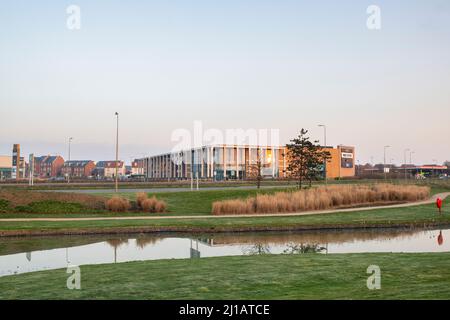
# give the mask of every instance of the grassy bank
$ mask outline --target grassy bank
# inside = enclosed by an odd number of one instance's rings
[[[4,221],[0,222],[0,235],[27,234],[76,234],[99,233],[142,232],[170,231],[209,232],[236,231],[298,230],[309,229],[356,228],[379,227],[409,227],[444,226],[450,225],[450,199],[446,199],[444,206],[443,215],[438,215],[434,205],[423,205],[403,208],[377,209],[366,211],[361,211],[298,216],[270,217],[236,217],[198,218],[143,220],[108,220],[86,221],[36,221],[22,222]]]
[[[163,200],[168,204],[167,212],[159,214],[140,212],[136,210],[120,213],[112,213],[104,209],[104,203],[106,199],[114,195],[113,193],[102,193],[93,195],[72,193],[40,192],[34,192],[23,190],[0,190],[0,218],[14,218],[53,217],[57,218],[72,217],[99,217],[160,215],[210,215],[212,210],[213,203],[216,202],[234,199],[245,199],[249,197],[255,197],[257,194],[262,195],[267,195],[288,190],[296,190],[292,188],[281,187],[260,190],[254,189],[203,190],[191,192],[171,192],[147,193],[151,196],[154,195],[159,199]],[[449,191],[450,189],[446,184],[439,185],[429,184],[432,194]],[[137,193],[119,193],[120,196],[125,197],[134,201]]]
[[[68,276],[65,269],[38,272],[0,278],[0,299],[450,299],[450,253],[426,254],[350,254],[332,255],[310,254],[207,258],[192,260],[167,260],[84,266],[81,267],[81,290],[69,290],[65,287]],[[368,290],[366,282],[369,275],[366,271],[369,265],[378,265],[381,270],[381,290]]]
[[[70,193],[59,193],[20,191],[19,190],[9,191],[0,191],[0,218],[14,218],[53,217],[57,218],[72,217],[106,217],[121,216],[178,215],[211,215],[212,202],[237,198],[242,199],[260,194],[271,194],[277,192],[288,190],[287,188],[272,188],[270,189],[240,189],[218,190],[209,190],[190,192],[178,192],[148,193],[148,194],[166,202],[168,206],[168,212],[158,214],[152,213],[135,211],[116,213],[111,213],[103,208],[105,200],[115,195],[114,193],[103,193],[94,195],[90,195]],[[119,196],[126,198],[132,201],[136,201],[136,193],[119,193]]]

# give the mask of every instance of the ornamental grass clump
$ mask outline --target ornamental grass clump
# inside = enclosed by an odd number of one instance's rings
[[[142,208],[142,205],[145,200],[149,198],[148,197],[147,193],[143,192],[140,192],[136,194],[136,203],[138,208]]]
[[[283,192],[279,192],[272,194],[259,194],[254,197],[243,199],[236,199],[214,202],[212,206],[212,213],[217,215],[230,214],[250,214],[254,213],[261,214],[298,212],[350,207],[352,207],[410,202],[424,200],[428,198],[430,194],[430,188],[421,186],[411,185],[376,184],[372,185],[365,185],[325,186],[304,190]]]
[[[114,196],[106,201],[105,206],[109,211],[118,212],[125,212],[129,210],[131,206],[129,200],[118,196]]]
[[[167,207],[167,205],[165,201],[161,200],[159,200],[154,196],[150,198],[148,197],[147,193],[141,192],[136,194],[136,203],[138,208],[144,211],[154,213],[161,213],[166,211]]]

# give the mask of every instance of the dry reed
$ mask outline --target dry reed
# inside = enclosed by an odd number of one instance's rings
[[[212,213],[217,215],[230,214],[247,214],[256,213],[260,214],[298,212],[318,210],[323,210],[335,208],[363,206],[378,204],[409,202],[417,201],[426,199],[430,196],[430,191],[429,187],[410,185],[375,184],[373,185],[366,185],[324,186],[311,189],[288,192],[278,192],[274,194],[259,194],[255,197],[244,199],[238,199],[219,201],[213,203],[212,208]]]
[[[106,209],[107,209],[114,212],[124,212],[130,209],[130,202],[126,199],[121,197],[115,196],[106,201],[105,205]]]
[[[150,198],[147,198],[142,201],[141,208],[145,211],[153,213],[161,213],[166,211],[167,206],[166,202],[162,200],[159,200],[154,196]]]

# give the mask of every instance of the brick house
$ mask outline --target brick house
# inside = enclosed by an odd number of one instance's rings
[[[95,168],[96,167],[94,162],[90,160],[70,160],[72,161],[68,161],[64,162],[64,164],[61,169],[61,173],[63,176],[67,176],[81,178],[85,178],[91,176]]]
[[[43,156],[35,158],[35,167],[34,171],[36,176],[44,178],[55,177],[59,176],[61,173],[61,169],[64,163],[64,159],[60,156]]]

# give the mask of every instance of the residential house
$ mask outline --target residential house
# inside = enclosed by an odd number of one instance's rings
[[[95,171],[95,175],[98,177],[111,178],[115,178],[116,165],[116,161],[99,161],[96,165]],[[119,160],[118,163],[118,177],[125,176],[126,172],[125,164],[124,162]]]
[[[131,175],[145,175],[145,159],[136,159],[132,162],[131,169]]]
[[[72,160],[70,161],[65,161],[64,164],[61,169],[61,174],[64,176],[68,176],[78,178],[85,178],[91,176],[96,166],[94,162],[90,160]]]
[[[45,178],[56,177],[61,174],[61,169],[64,163],[64,159],[60,156],[52,156],[48,156],[38,157],[35,158],[35,175],[39,177]]]

